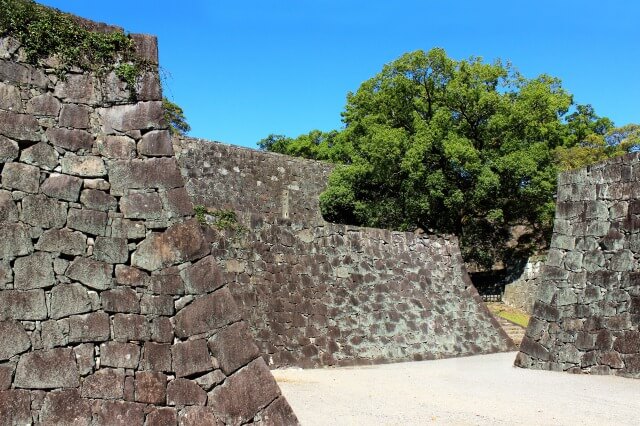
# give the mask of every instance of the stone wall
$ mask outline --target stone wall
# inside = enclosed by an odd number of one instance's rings
[[[216,230],[215,224],[209,230],[215,240],[213,248],[221,274],[228,283],[247,320],[264,357],[272,367],[290,366],[315,367],[319,366],[365,364],[470,355],[513,349],[512,343],[489,314],[470,282],[460,256],[457,239],[447,236],[426,236],[331,224],[323,221],[318,212],[318,197],[326,185],[326,178],[331,169],[327,164],[188,138],[174,142],[187,188],[195,204],[205,206],[211,210],[231,209],[239,213],[240,226],[232,231]],[[283,215],[282,191],[289,193],[288,215]]]
[[[175,138],[174,143],[188,190],[195,205],[213,206],[221,210],[232,210],[242,216],[258,215],[270,219],[287,219],[299,223],[323,222],[318,201],[321,192],[326,188],[328,176],[333,168],[330,164],[245,148],[189,138]]]
[[[539,256],[531,256],[526,262],[522,268],[518,268],[519,272],[516,276],[510,275],[504,287],[504,292],[502,300],[506,305],[516,308],[530,314],[533,312],[533,308],[536,297],[541,274],[544,263],[544,258]]]
[[[640,257],[640,157],[635,153],[576,171],[563,174],[559,177],[556,216],[552,240],[531,320],[515,364],[521,367],[567,371],[575,373],[608,374],[640,378],[640,275],[638,264]]]
[[[15,39],[0,39],[0,347],[0,425],[28,424],[185,425],[258,423],[263,424],[291,424],[297,422],[251,338],[228,287],[213,273],[216,269],[210,251],[210,243],[196,220],[163,118],[160,84],[156,71],[143,74],[138,81],[138,102],[131,102],[127,86],[112,73],[102,78],[74,69],[61,79],[48,65],[37,67],[20,61],[26,56]],[[157,64],[156,38],[133,35],[146,59]]]

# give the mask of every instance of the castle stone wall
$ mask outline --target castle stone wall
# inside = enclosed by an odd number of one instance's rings
[[[254,344],[228,286],[215,276],[209,241],[197,222],[172,147],[170,135],[164,122],[158,73],[146,72],[137,83],[138,101],[131,102],[129,89],[113,73],[100,77],[74,69],[61,78],[48,65],[34,66],[20,61],[26,56],[15,39],[0,38],[0,424],[190,425],[255,423],[260,424],[293,424],[298,423]],[[146,60],[157,64],[155,37],[133,35],[141,52],[149,52]]]
[[[553,237],[535,303],[532,317],[515,363],[521,367],[596,374],[609,374],[640,378],[640,274],[639,269],[640,247],[640,157],[634,153],[559,176],[558,195]]]

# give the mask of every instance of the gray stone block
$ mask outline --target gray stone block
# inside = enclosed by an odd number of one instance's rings
[[[126,219],[140,219],[153,220],[162,219],[164,215],[163,206],[160,196],[156,193],[134,193],[124,196],[120,200],[120,209]]]
[[[87,129],[89,126],[89,116],[91,109],[83,105],[69,104],[62,105],[59,118],[59,125],[62,127],[66,127],[78,129]]]
[[[54,91],[54,96],[61,99],[67,103],[89,104],[90,105],[95,104],[100,101],[100,94],[97,85],[99,84],[93,76],[85,74],[68,74],[65,79],[59,81],[56,85]]]
[[[72,229],[80,231],[91,235],[104,236],[106,232],[108,218],[106,213],[101,211],[85,209],[79,209],[71,208],[69,211],[67,221],[67,226]]]
[[[41,137],[40,130],[40,126],[37,120],[32,115],[0,110],[0,134],[17,141],[40,141]]]
[[[99,177],[106,176],[107,172],[103,159],[101,157],[93,156],[68,156],[62,158],[60,161],[63,173],[83,177]]]
[[[59,128],[51,128],[46,130],[46,135],[50,143],[58,147],[71,151],[90,150],[94,144],[95,138],[92,134],[84,130]]]
[[[37,250],[76,256],[82,255],[86,253],[87,245],[87,237],[80,232],[71,230],[66,228],[61,229],[54,229],[45,231],[39,239],[35,246]]]
[[[39,189],[40,175],[40,171],[37,167],[30,165],[18,163],[6,163],[2,171],[2,186],[6,189],[20,190],[29,193],[37,193]]]
[[[64,284],[58,285],[51,291],[50,302],[50,318],[57,319],[76,314],[80,314],[88,312],[92,310],[91,301],[88,292],[85,287],[76,283]]]
[[[60,102],[53,96],[49,93],[46,93],[32,97],[27,103],[26,108],[26,112],[30,114],[53,117],[57,117],[60,110],[61,106]]]
[[[31,341],[29,337],[21,324],[16,321],[0,321],[0,336],[2,336],[3,343],[0,347],[0,361],[4,361],[28,350],[31,346]]]
[[[107,263],[94,260],[89,258],[79,257],[74,260],[69,266],[66,272],[66,276],[73,280],[78,281],[87,286],[100,290],[108,289],[112,285],[113,265]]]
[[[78,370],[73,352],[71,348],[56,348],[54,349],[30,352],[21,356],[16,369],[16,375],[14,381],[14,386],[18,388],[41,389],[66,388],[79,386],[79,375]]]
[[[82,180],[76,177],[72,176],[53,173],[45,180],[41,186],[41,192],[50,197],[71,202],[76,202],[78,199],[82,185]]]
[[[101,366],[120,368],[130,368],[135,369],[138,367],[140,356],[140,347],[137,345],[132,343],[110,342],[100,344],[100,352]]]
[[[43,320],[47,318],[47,307],[45,301],[44,291],[39,289],[25,291],[13,290],[6,290],[0,291],[0,320],[12,319],[32,321],[37,320]]]
[[[18,219],[18,211],[15,203],[12,196],[11,192],[3,190],[0,190],[0,223],[11,222],[16,222]]]
[[[200,339],[184,342],[179,342],[173,345],[171,349],[172,355],[173,370],[175,371],[177,377],[183,377],[190,376],[197,373],[206,373],[213,370],[213,366],[210,354],[207,348],[206,340]]]
[[[96,237],[93,255],[96,260],[97,260],[109,263],[118,264],[122,264],[127,262],[129,253],[128,251],[127,240],[124,238]]]
[[[105,133],[112,134],[119,132],[125,133],[134,130],[159,129],[163,127],[163,115],[162,102],[158,101],[151,101],[149,102],[140,102],[136,104],[122,105],[117,105],[107,108],[102,108],[98,110],[100,116],[102,121],[102,128]]]
[[[127,136],[116,136],[108,135],[98,139],[96,144],[101,155],[110,159],[131,159],[136,157],[136,147],[135,140]]]
[[[20,161],[29,164],[38,166],[46,170],[54,170],[58,165],[58,159],[59,155],[53,147],[44,142],[40,142],[23,150],[20,156]]]
[[[14,160],[18,157],[19,153],[19,148],[18,144],[14,141],[10,139],[0,135],[0,163],[5,163],[10,162]]]
[[[38,288],[52,287],[55,283],[55,278],[53,268],[53,261],[50,253],[36,252],[28,256],[16,259],[14,265],[14,288],[18,290],[28,290]]]
[[[42,194],[36,195],[29,195],[22,200],[21,220],[31,225],[47,229],[50,228],[60,228],[64,227],[67,220],[67,210],[68,204],[46,196]]]
[[[103,312],[95,312],[82,315],[77,315],[69,317],[69,343],[94,342],[100,342],[108,340],[110,337],[110,328],[109,315]]]

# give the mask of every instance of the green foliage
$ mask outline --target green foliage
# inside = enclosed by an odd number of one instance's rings
[[[30,0],[0,0],[0,36],[10,35],[18,40],[24,49],[28,61],[36,63],[40,60],[53,57],[57,60],[60,74],[73,67],[89,70],[103,75],[114,69],[119,77],[128,83],[129,88],[135,97],[135,80],[142,70],[149,69],[149,65],[136,56],[134,42],[128,35],[120,31],[92,31],[86,22],[60,11],[39,5]]]
[[[164,116],[165,122],[169,125],[169,129],[173,135],[184,135],[191,130],[190,126],[187,122],[183,111],[181,107],[165,98],[163,98],[163,104]]]
[[[228,210],[222,210],[210,209],[202,205],[194,206],[195,218],[203,225],[209,225],[221,231],[227,230],[235,232],[236,236],[238,236],[246,232],[247,230],[237,219],[236,211]]]
[[[591,106],[574,106],[571,95],[563,89],[559,79],[545,75],[527,80],[509,65],[500,62],[486,63],[479,58],[457,61],[448,57],[443,49],[411,52],[384,66],[380,73],[363,83],[355,93],[349,93],[343,117],[344,130],[326,133],[314,131],[296,138],[272,135],[260,142],[262,149],[340,163],[330,178],[329,185],[319,200],[326,220],[369,226],[406,230],[421,228],[426,231],[453,233],[459,236],[465,260],[489,268],[497,262],[527,255],[548,237],[553,223],[555,187],[557,172],[568,165],[557,159],[573,155],[567,152],[611,131],[611,120],[598,117]],[[524,225],[531,231],[516,242],[511,241],[514,225]],[[597,146],[598,155],[607,157],[619,151]],[[624,138],[637,141],[637,129],[627,129]]]
[[[198,206],[194,206],[195,217],[200,224],[205,225],[207,224],[206,217],[207,212],[207,208],[206,207],[201,205],[196,205]]]

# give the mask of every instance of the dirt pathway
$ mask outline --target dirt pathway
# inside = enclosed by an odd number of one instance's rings
[[[383,365],[370,367],[304,370],[296,369],[277,370],[273,372],[284,393],[303,425],[405,425],[414,424],[461,425],[640,425],[640,380],[606,376],[590,376],[512,368],[515,352],[464,358]]]

